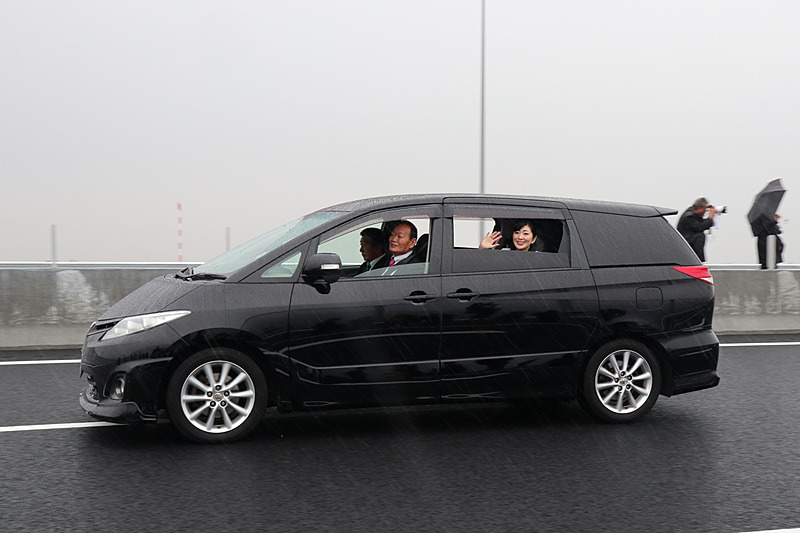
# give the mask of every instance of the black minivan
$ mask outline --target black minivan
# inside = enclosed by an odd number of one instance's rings
[[[87,414],[107,421],[168,419],[184,437],[199,442],[226,442],[244,437],[257,425],[270,405],[282,412],[325,408],[402,405],[547,397],[576,399],[594,416],[606,422],[630,422],[648,413],[660,394],[668,396],[717,386],[718,340],[712,329],[714,280],[684,240],[664,217],[677,211],[646,206],[583,200],[504,196],[441,194],[374,198],[332,206],[283,225],[200,266],[152,280],[117,303],[91,326],[82,349],[81,371],[89,381],[79,400]],[[377,260],[368,255],[364,246],[377,246],[386,253]],[[527,231],[528,247],[516,237]]]

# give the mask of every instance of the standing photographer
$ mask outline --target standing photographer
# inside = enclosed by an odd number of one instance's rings
[[[701,261],[705,263],[704,245],[705,247],[705,231],[714,225],[714,218],[718,213],[716,209],[708,204],[706,198],[698,198],[691,207],[690,207],[681,215],[677,225],[677,230],[685,239]],[[707,217],[703,216],[707,213]]]

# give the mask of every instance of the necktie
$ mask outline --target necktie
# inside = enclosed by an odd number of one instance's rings
[[[395,262],[395,260],[393,256],[390,260],[389,265],[390,266],[394,266]]]

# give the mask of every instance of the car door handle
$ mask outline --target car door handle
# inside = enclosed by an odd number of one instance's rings
[[[458,289],[457,291],[446,294],[447,298],[456,299],[460,301],[468,301],[480,295],[479,293],[473,292],[468,289]]]
[[[427,294],[423,291],[414,291],[409,295],[402,298],[407,301],[414,303],[422,304],[428,301],[433,300],[437,298],[436,296]]]

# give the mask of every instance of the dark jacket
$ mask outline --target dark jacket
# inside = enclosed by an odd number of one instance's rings
[[[677,229],[697,255],[701,261],[705,261],[704,249],[705,241],[705,231],[713,226],[713,219],[709,218],[704,218],[702,215],[694,213],[694,207],[689,207],[681,216],[678,222]]]
[[[373,269],[382,268],[388,265],[390,255],[388,253],[384,253],[380,259],[376,262],[372,269],[369,268],[369,261],[364,261],[358,270],[357,274],[363,273]]]
[[[755,221],[751,223],[751,228],[754,236],[779,235],[781,231],[777,221],[762,214]]]

